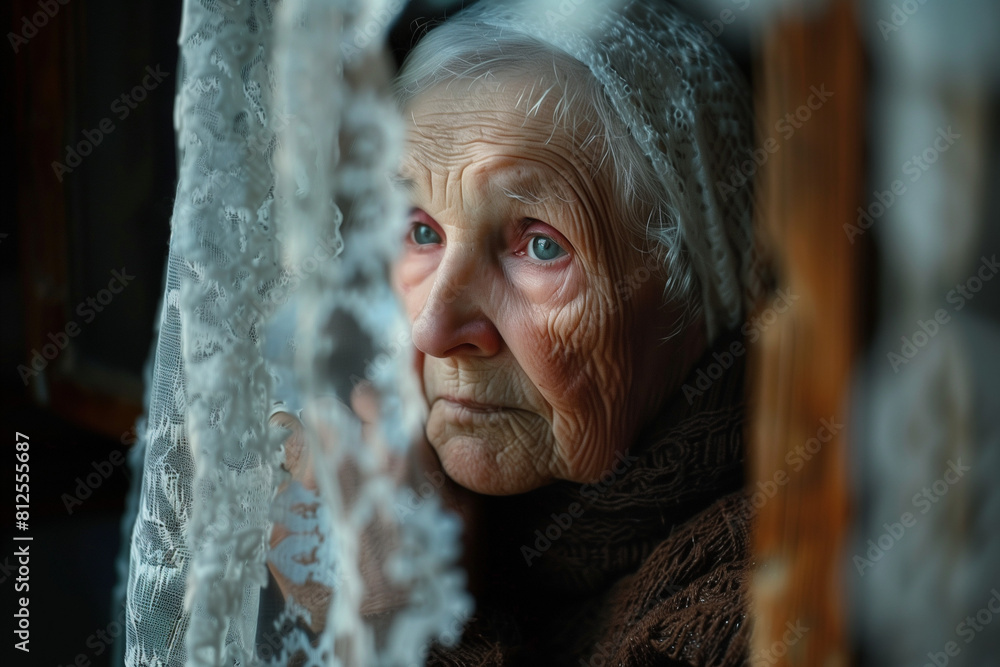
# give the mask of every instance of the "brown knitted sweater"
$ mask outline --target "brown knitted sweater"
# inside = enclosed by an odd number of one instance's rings
[[[485,499],[484,543],[489,580],[477,602],[477,612],[456,648],[433,647],[428,664],[468,667],[494,665],[736,666],[746,664],[749,650],[746,581],[750,571],[749,518],[743,494],[743,358],[739,358],[700,395],[689,400],[680,391],[661,416],[596,484],[583,485],[561,482],[518,496]],[[686,383],[699,389],[698,370],[714,376],[722,366],[712,357],[738,339],[726,336],[707,353]]]

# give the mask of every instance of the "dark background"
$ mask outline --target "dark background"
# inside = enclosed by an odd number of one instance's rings
[[[141,371],[150,349],[169,234],[170,205],[176,177],[172,116],[181,3],[74,2],[58,5],[27,42],[14,45],[4,39],[4,144],[10,168],[4,182],[0,266],[3,324],[0,334],[3,450],[4,508],[0,544],[0,587],[3,591],[4,654],[28,665],[114,664],[111,641],[123,631],[111,603],[121,536],[121,516],[132,473],[122,461],[135,437],[131,429],[142,402]],[[30,656],[11,649],[17,563],[13,554],[13,460],[15,432],[27,435],[30,443],[30,517],[29,521],[30,551]],[[16,367],[30,364],[32,353],[59,335],[71,321],[81,329],[39,375],[24,380]],[[104,119],[115,126],[60,183],[50,163],[66,161],[66,148],[94,134]],[[136,277],[99,312],[81,314],[76,307],[106,288],[115,269]],[[111,104],[141,84],[147,65],[171,73],[130,108]],[[4,34],[32,35],[23,20],[40,12],[38,2],[13,2]]]

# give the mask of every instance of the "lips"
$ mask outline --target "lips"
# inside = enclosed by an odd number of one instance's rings
[[[480,403],[480,402],[469,399],[451,396],[439,396],[436,400],[442,401],[474,412],[492,413],[496,413],[504,410],[503,406]]]

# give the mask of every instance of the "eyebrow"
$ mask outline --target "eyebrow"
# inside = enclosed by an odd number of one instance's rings
[[[509,198],[526,205],[536,205],[541,204],[553,198],[563,203],[571,203],[576,201],[577,197],[569,197],[563,192],[564,186],[551,178],[551,175],[532,170],[526,173],[522,172],[513,177],[501,178],[502,183],[497,188],[500,193]]]
[[[537,205],[542,203],[551,197],[551,195],[541,195],[537,190],[526,184],[522,183],[505,186],[500,188],[500,192],[507,197],[524,204],[529,205]]]

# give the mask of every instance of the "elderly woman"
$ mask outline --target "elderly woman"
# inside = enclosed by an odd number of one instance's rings
[[[483,1],[429,32],[410,54],[397,80],[397,95],[409,127],[398,180],[412,201],[408,233],[392,278],[411,321],[418,370],[429,409],[425,435],[450,480],[473,493],[464,497],[477,611],[456,648],[435,647],[431,661],[438,664],[739,665],[748,658],[748,522],[742,499],[743,349],[737,332],[748,301],[759,291],[748,188],[732,188],[727,172],[750,154],[751,129],[746,87],[729,58],[692,22],[669,5],[641,0],[592,16],[584,3],[572,13],[537,13]],[[709,368],[710,386],[687,379]]]

